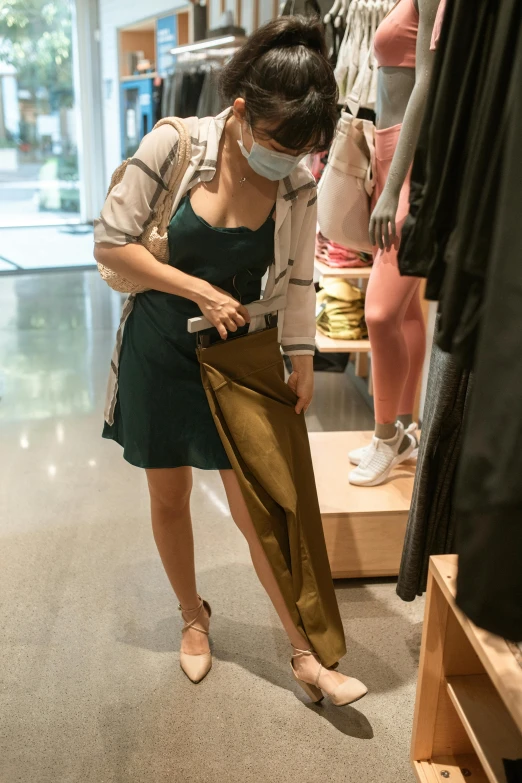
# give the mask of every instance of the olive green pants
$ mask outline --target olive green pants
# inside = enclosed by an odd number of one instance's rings
[[[218,431],[241,488],[249,512],[295,625],[310,641],[325,667],[330,667],[345,655],[346,645],[327,555],[304,414],[295,414],[296,396],[284,381],[284,366],[277,338],[277,328],[272,328],[198,349],[203,383]]]

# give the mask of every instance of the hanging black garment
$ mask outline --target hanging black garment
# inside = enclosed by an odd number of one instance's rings
[[[401,239],[398,256],[400,275],[427,278],[429,269],[428,254],[425,246],[421,244],[422,237],[419,228],[418,218],[425,219],[425,208],[421,210],[427,191],[430,198],[427,179],[428,161],[431,150],[431,130],[439,89],[449,34],[453,19],[455,0],[447,0],[442,27],[436,51],[431,80],[422,124],[412,166],[410,185],[410,210],[401,230]]]
[[[299,15],[309,17],[322,17],[321,10],[318,0],[286,0],[281,14],[282,16],[289,15]]]
[[[213,117],[221,113],[225,108],[219,90],[219,74],[217,68],[214,68],[205,74],[204,80],[197,108],[197,116],[201,118],[212,116]]]
[[[467,154],[473,155],[469,142],[473,127],[480,119],[476,110],[479,95],[485,79],[499,0],[481,0],[474,9],[473,24],[470,24],[468,0],[452,0],[447,6],[436,57],[434,78],[432,82],[424,131],[423,144],[428,151],[426,162],[426,181],[414,225],[409,227],[402,236],[399,260],[401,274],[428,277],[426,295],[428,299],[439,300],[445,271],[445,253],[447,242],[455,224]]]
[[[489,261],[493,227],[496,223],[496,212],[501,171],[502,153],[504,149],[504,124],[507,96],[521,20],[521,0],[503,0],[497,11],[490,56],[483,64],[484,76],[481,80],[482,85],[475,109],[475,120],[472,124],[455,228],[449,238],[444,257],[446,272],[441,294],[441,322],[437,340],[441,348],[452,353],[462,366],[472,368],[481,315],[485,280]]]
[[[455,523],[454,492],[456,473],[462,442],[464,412],[468,403],[471,386],[470,372],[460,370],[452,356],[442,351],[434,344],[431,357],[417,469],[396,593],[405,601],[411,601],[418,595],[422,595],[426,589],[430,555],[455,553]]]
[[[179,116],[183,118],[197,116],[198,105],[205,79],[206,73],[202,71],[183,72],[181,90]]]
[[[506,142],[503,156],[502,177],[493,244],[491,250],[475,367],[475,382],[463,446],[455,499],[458,518],[457,543],[459,566],[457,589],[457,605],[478,625],[514,641],[522,640],[522,405],[522,156],[520,152],[522,133],[522,19],[519,20],[515,63],[509,85]]]
[[[503,760],[507,783],[522,783],[522,759],[512,760],[507,760],[505,759]]]
[[[152,100],[153,108],[154,124],[162,118],[162,106],[164,85],[165,81],[160,77],[155,77],[153,83]]]

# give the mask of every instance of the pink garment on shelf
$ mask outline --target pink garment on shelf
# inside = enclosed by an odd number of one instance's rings
[[[333,268],[359,268],[366,267],[372,264],[372,258],[368,254],[360,253],[344,246],[327,239],[318,230],[316,240],[316,251],[315,256],[319,260]]]
[[[413,0],[400,0],[397,4],[383,20],[377,29],[374,38],[374,53],[379,67],[385,66],[408,67],[415,68],[416,58],[416,46],[419,21],[419,15]]]
[[[366,295],[365,314],[371,345],[375,416],[377,423],[394,423],[399,415],[412,414],[425,356],[425,326],[419,295],[420,278],[400,277],[397,249],[393,247],[388,251],[374,250],[374,261]],[[376,161],[376,184],[372,200],[372,209],[383,190],[400,133],[401,124],[388,129],[375,131]],[[401,190],[396,218],[397,231],[399,235],[409,210],[410,171]]]
[[[446,5],[447,0],[440,0],[434,25],[431,39],[430,50],[435,51],[437,47],[440,38],[443,21]]]

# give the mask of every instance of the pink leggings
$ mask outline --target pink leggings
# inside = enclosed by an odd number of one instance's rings
[[[420,278],[400,277],[398,266],[397,250],[393,247],[388,251],[374,250],[374,262],[367,291],[365,313],[371,343],[375,414],[376,422],[380,424],[394,423],[399,415],[412,414],[418,385],[422,370],[425,352],[425,324],[421,308],[419,290]],[[374,206],[384,187],[400,132],[401,124],[388,129],[376,131],[376,184],[372,204]],[[409,210],[410,172],[401,190],[396,220],[398,236]]]

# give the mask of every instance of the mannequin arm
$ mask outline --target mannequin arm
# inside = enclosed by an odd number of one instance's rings
[[[418,0],[419,20],[416,49],[416,73],[415,84],[408,103],[397,145],[391,164],[386,184],[371,216],[369,231],[371,243],[381,248],[389,250],[392,244],[398,245],[398,238],[396,230],[396,215],[398,207],[400,192],[413,159],[420,131],[433,68],[434,54],[430,49],[431,37],[439,0]]]

